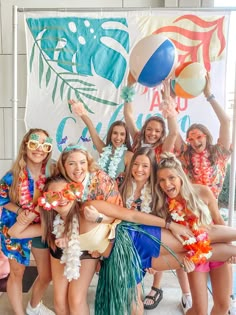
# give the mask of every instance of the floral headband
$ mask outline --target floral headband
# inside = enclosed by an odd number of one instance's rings
[[[71,201],[76,200],[80,201],[82,197],[84,187],[83,187],[82,183],[78,183],[72,182],[73,183],[68,183],[65,188],[61,191],[57,192],[49,191],[43,193],[43,196],[38,198],[38,205],[42,207],[43,207],[43,209],[48,211],[57,206],[62,198],[63,197]]]
[[[62,151],[64,152],[68,152],[74,149],[80,150],[87,151],[87,150],[84,146],[80,144],[75,144],[77,145],[69,145]]]

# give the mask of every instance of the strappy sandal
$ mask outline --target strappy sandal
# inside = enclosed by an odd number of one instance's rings
[[[151,289],[152,290],[156,292],[154,295],[154,296],[147,295],[144,300],[143,305],[144,303],[144,309],[150,310],[156,308],[159,303],[163,298],[163,290],[152,286]],[[153,301],[153,303],[148,305],[145,304],[145,300],[148,299],[152,301]]]

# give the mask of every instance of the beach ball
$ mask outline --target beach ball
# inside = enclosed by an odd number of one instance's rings
[[[205,87],[206,83],[206,71],[204,67],[201,63],[195,62],[186,62],[178,66],[175,70],[175,76],[174,80],[171,81],[171,86],[173,90],[176,95],[177,96],[188,99],[188,98],[192,98],[196,97],[202,93]]]
[[[153,87],[158,85],[166,78],[172,74],[175,69],[178,57],[176,48],[172,41],[166,37],[162,35],[157,34],[153,34],[142,39],[135,45],[130,55],[129,65],[131,73],[136,80],[136,81],[145,86],[149,87]]]

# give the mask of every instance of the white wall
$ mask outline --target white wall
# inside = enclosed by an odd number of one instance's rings
[[[189,8],[208,7],[213,7],[214,0],[126,0],[69,0],[65,1],[45,0],[36,1],[28,0],[0,0],[0,96],[1,100],[0,105],[0,177],[9,169],[12,163],[13,149],[12,151],[13,143],[12,141],[13,135],[12,131],[13,127],[12,114],[12,98],[13,94],[12,90],[13,84],[12,53],[12,8],[14,4],[20,8],[65,8],[65,4],[67,8],[96,8],[101,11],[104,8],[111,8],[111,10],[115,8],[163,8],[185,7]],[[24,118],[26,91],[26,64],[25,41],[23,19],[23,13],[18,13],[18,113],[17,118],[18,126],[17,130],[18,136],[17,143],[19,144],[25,132]]]

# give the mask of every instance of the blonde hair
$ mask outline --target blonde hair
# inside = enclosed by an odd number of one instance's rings
[[[100,169],[99,168],[92,156],[85,148],[76,148],[76,145],[71,144],[67,147],[71,147],[71,149],[67,149],[67,148],[62,152],[58,160],[56,169],[55,174],[56,175],[60,174],[69,181],[71,181],[71,180],[68,176],[65,167],[65,163],[68,158],[72,153],[76,152],[80,152],[85,155],[86,158],[88,163],[88,171],[91,173],[95,172]]]
[[[38,128],[31,128],[25,135],[22,140],[18,153],[18,155],[10,170],[10,172],[12,172],[13,177],[13,181],[11,186],[10,187],[9,192],[10,200],[14,203],[18,203],[19,199],[18,187],[19,183],[20,174],[26,169],[27,165],[27,144],[29,140],[31,135],[40,132],[44,133],[49,138],[49,134],[46,130]],[[49,152],[43,163],[45,166],[51,157],[52,153],[53,152]]]
[[[127,200],[130,196],[131,195],[132,183],[133,178],[132,177],[132,168],[137,157],[141,155],[145,155],[149,159],[150,163],[150,168],[151,168],[150,172],[150,176],[149,180],[151,189],[152,199],[151,209],[153,210],[155,208],[156,200],[155,188],[156,178],[156,174],[157,166],[155,154],[153,148],[143,147],[136,151],[132,157],[131,161],[127,170],[126,171],[124,179],[122,183],[119,188],[119,190],[121,194],[124,205],[126,206],[126,202]]]
[[[156,210],[156,215],[166,218],[168,214],[168,206],[166,200],[166,195],[161,189],[158,180],[158,171],[164,169],[174,169],[180,179],[182,184],[180,189],[180,193],[182,197],[186,202],[187,208],[193,212],[199,219],[199,224],[201,225],[210,224],[212,221],[211,216],[209,210],[207,206],[199,197],[197,192],[195,188],[185,173],[183,169],[180,161],[176,158],[174,154],[167,152],[160,155],[161,160],[158,165],[157,176],[157,183],[156,187],[157,201],[158,199]]]

